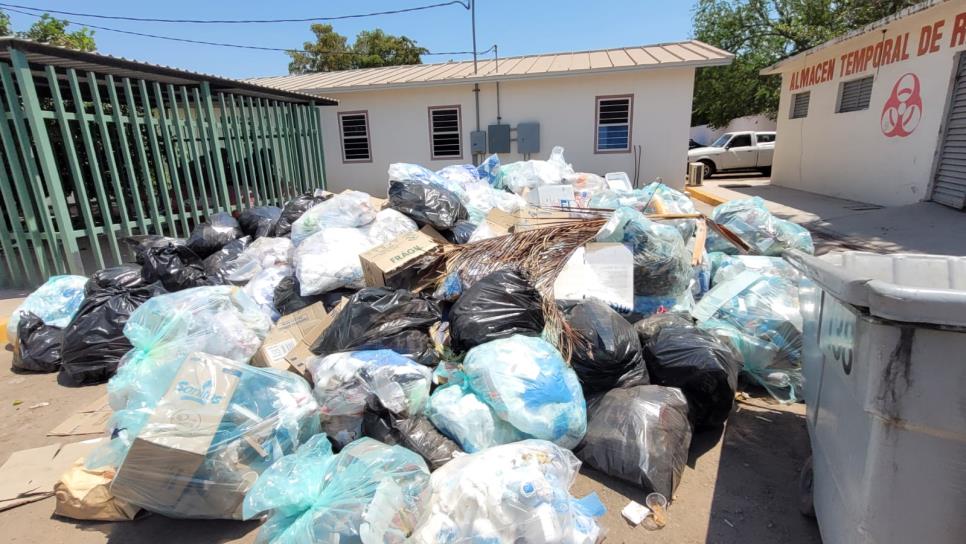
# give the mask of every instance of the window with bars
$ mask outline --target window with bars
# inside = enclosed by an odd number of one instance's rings
[[[595,152],[599,153],[618,152],[629,152],[631,147],[631,122],[633,98],[631,94],[623,96],[614,96],[596,97],[596,123]]]
[[[793,95],[791,112],[789,117],[792,119],[805,118],[808,114],[810,99],[810,91],[799,93]]]
[[[343,156],[343,162],[371,162],[372,158],[371,151],[368,118],[368,111],[355,111],[353,112],[340,112],[338,116],[340,128]]]
[[[461,113],[460,106],[429,107],[429,116],[431,143],[431,159],[462,159],[461,130]]]
[[[844,82],[840,86],[839,102],[837,112],[842,113],[869,109],[873,84],[873,75],[865,78]]]

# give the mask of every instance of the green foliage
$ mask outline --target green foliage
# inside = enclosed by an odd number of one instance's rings
[[[85,27],[72,32],[67,30],[70,23],[66,20],[57,19],[46,13],[25,32],[18,33],[18,37],[44,43],[85,51],[92,51],[96,49],[95,42],[93,36],[93,31]]]
[[[314,24],[310,27],[316,38],[315,42],[305,42],[302,49],[306,52],[296,51],[287,52],[292,59],[289,65],[289,72],[295,74],[332,71],[349,69],[400,65],[421,63],[420,55],[426,53],[427,49],[417,46],[416,41],[404,36],[395,36],[378,29],[360,32],[352,45],[348,46],[346,37],[334,31],[331,24]]]
[[[0,36],[8,36],[12,34],[12,29],[11,29],[9,16],[8,16],[0,10]]]
[[[784,58],[797,54],[854,29],[859,28],[915,4],[918,0],[699,0],[694,13],[694,38],[734,53],[737,57],[731,66],[699,69],[696,79],[692,124],[726,125],[731,119],[748,115],[764,114],[774,118],[777,112],[781,81],[779,76],[759,76],[760,70]]]

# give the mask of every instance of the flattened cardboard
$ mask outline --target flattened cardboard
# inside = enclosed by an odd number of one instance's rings
[[[110,407],[107,394],[105,394],[74,414],[47,433],[47,436],[71,436],[101,434],[105,433],[108,421],[113,413]]]
[[[305,333],[302,340],[285,357],[286,362],[299,373],[311,381],[311,377],[305,364],[307,359],[316,356],[309,348],[314,342],[320,338],[345,306],[348,300],[345,296],[336,307],[322,320],[311,329]]]
[[[367,287],[395,287],[398,282],[394,282],[393,278],[405,271],[426,255],[431,254],[439,249],[440,244],[429,235],[421,231],[414,231],[405,233],[360,255],[360,261]]]
[[[523,232],[540,228],[557,225],[562,221],[569,220],[573,217],[569,212],[556,210],[552,210],[528,206],[514,214],[516,221],[513,228],[513,232]]]
[[[527,194],[526,198],[528,203],[534,206],[576,207],[575,193],[573,185],[561,184],[559,185],[541,185],[530,190]]]
[[[560,300],[580,300],[588,298],[596,298],[622,311],[630,311],[633,307],[633,255],[627,247],[619,243],[589,243],[577,249],[561,271],[554,285],[555,297]]]
[[[106,438],[97,438],[79,442],[66,444],[60,443],[47,446],[14,452],[0,468],[0,511],[54,496],[54,486],[76,460],[84,457],[95,448],[106,441]]]
[[[316,303],[298,311],[280,318],[269,332],[261,347],[256,353],[252,361],[252,365],[258,367],[267,367],[298,372],[285,360],[286,356],[302,342],[306,335],[329,318],[322,303]]]

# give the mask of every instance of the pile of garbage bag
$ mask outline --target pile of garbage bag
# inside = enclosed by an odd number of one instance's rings
[[[218,251],[226,244],[242,236],[238,221],[228,213],[222,212],[211,215],[207,218],[207,222],[196,225],[184,245],[198,258],[203,259]]]
[[[7,335],[12,345],[17,346],[19,322],[23,315],[30,313],[37,317],[45,325],[58,328],[64,328],[70,323],[80,306],[85,294],[85,288],[89,278],[73,275],[51,276],[47,281],[27,296],[21,304],[11,313],[7,326]]]
[[[285,237],[290,235],[293,225],[306,211],[315,206],[334,196],[320,189],[316,189],[302,194],[288,201],[282,209],[270,233],[274,237]]]
[[[771,214],[765,206],[764,200],[758,197],[748,199],[728,201],[716,207],[712,212],[711,219],[727,228],[752,247],[756,254],[770,256],[779,256],[788,249],[796,249],[810,254],[814,253],[814,245],[810,234],[807,229],[790,221],[780,219]],[[718,251],[726,253],[736,253],[736,247],[715,232],[709,232],[706,246],[709,251]]]
[[[691,276],[690,257],[680,233],[673,227],[652,221],[636,210],[626,207],[621,207],[614,211],[609,220],[597,236],[597,241],[622,243],[631,250],[634,256],[634,295],[647,297],[678,296],[688,288]]]
[[[570,362],[582,386],[585,395],[609,391],[615,388],[648,384],[649,380],[638,335],[632,324],[611,308],[599,300],[591,299],[584,302],[571,304],[564,311],[569,324],[581,339],[575,347]]]
[[[484,343],[517,334],[539,336],[544,329],[544,319],[541,294],[516,270],[501,270],[487,275],[462,292],[458,299],[449,312],[451,347],[461,353]]]

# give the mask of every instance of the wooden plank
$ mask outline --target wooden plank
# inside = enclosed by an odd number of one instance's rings
[[[178,144],[179,155],[182,171],[188,191],[190,202],[190,208],[189,213],[195,226],[200,222],[199,218],[198,203],[191,168],[188,149],[185,140],[185,136],[180,118],[179,107],[177,100],[177,94],[173,85],[168,84],[167,89],[169,104],[171,111],[173,136],[177,138]],[[184,203],[182,199],[181,204],[183,214],[187,215],[183,209]]]
[[[162,156],[155,126],[156,122],[152,113],[152,108],[147,86],[145,80],[137,80],[142,104],[144,124],[148,138],[149,146],[155,169],[158,191],[165,209],[167,219],[168,235],[176,238],[179,236],[177,226],[168,188],[169,179],[165,172]],[[185,236],[189,235],[186,230]]]
[[[135,151],[137,155],[140,173],[143,181],[155,234],[163,235],[161,224],[162,219],[159,211],[154,183],[151,176],[149,164],[141,133],[141,126],[131,83],[129,78],[123,78],[123,85],[128,114],[128,122],[131,128]]]

